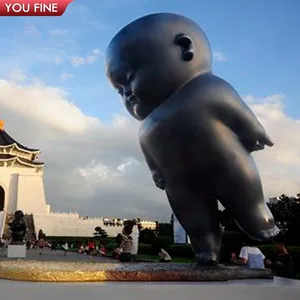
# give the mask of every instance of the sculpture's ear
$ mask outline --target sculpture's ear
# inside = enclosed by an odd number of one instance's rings
[[[194,49],[192,40],[188,35],[183,33],[180,33],[176,35],[174,39],[174,44],[181,47],[181,56],[184,61],[190,61],[193,59],[194,53]]]

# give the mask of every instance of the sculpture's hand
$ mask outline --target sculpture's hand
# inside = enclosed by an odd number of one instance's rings
[[[271,147],[275,144],[274,143],[266,133],[265,133],[263,137],[257,142],[262,145],[266,145],[270,147]]]
[[[165,182],[161,175],[157,172],[156,171],[152,171],[152,177],[154,181],[156,186],[160,189],[165,190]]]
[[[272,147],[274,144],[270,138],[267,134],[265,134],[260,138],[255,140],[255,141],[252,145],[247,147],[250,153],[251,152],[262,150],[265,148],[265,145]]]
[[[267,134],[264,128],[253,112],[237,93],[231,85],[218,78],[214,82],[214,88],[212,89],[216,95],[212,103],[217,117],[237,135],[240,141],[248,152],[258,151],[264,149],[265,145],[272,147],[273,143]]]

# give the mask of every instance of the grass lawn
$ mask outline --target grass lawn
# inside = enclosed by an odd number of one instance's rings
[[[157,255],[153,255],[139,254],[137,259],[144,260],[151,262],[157,262],[159,261],[159,257]],[[172,258],[172,262],[177,263],[194,263],[195,261],[195,260],[191,258],[173,257]],[[297,273],[296,277],[299,281],[300,279],[300,273]],[[109,251],[107,253],[108,256],[111,256],[113,252]],[[78,250],[74,249],[71,249],[68,251],[72,251],[76,252]]]
[[[159,260],[158,256],[153,255],[149,255],[139,254],[138,257],[138,259],[156,262],[160,261]],[[172,262],[177,263],[194,263],[195,261],[194,259],[186,258],[176,257],[172,257]],[[300,280],[300,273],[297,273],[296,278],[296,279]]]

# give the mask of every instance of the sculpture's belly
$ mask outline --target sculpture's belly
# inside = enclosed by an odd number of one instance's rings
[[[189,186],[197,177],[197,182],[210,182],[212,178],[218,177],[220,169],[225,170],[230,167],[231,160],[234,159],[235,153],[241,149],[235,135],[224,125],[213,119],[209,120],[206,117],[205,122],[199,118],[196,124],[190,120],[184,126],[178,122],[171,123],[163,122],[154,126],[145,139],[145,144],[151,156],[159,169],[167,181],[176,183],[181,182],[189,182]]]
[[[205,168],[204,167],[208,162],[206,158],[210,151],[209,131],[206,123],[202,128],[202,130],[197,129],[191,124],[184,125],[176,123],[170,124],[163,123],[159,126],[155,126],[151,132],[146,138],[145,142],[147,149],[159,168],[167,177],[176,174],[184,173],[188,170],[199,169],[199,167]],[[199,129],[199,123],[197,127]]]

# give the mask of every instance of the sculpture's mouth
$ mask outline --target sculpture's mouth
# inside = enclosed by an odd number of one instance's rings
[[[131,95],[127,98],[127,102],[132,106],[135,106],[133,105],[137,104],[138,100],[137,102],[137,97],[135,95]]]

